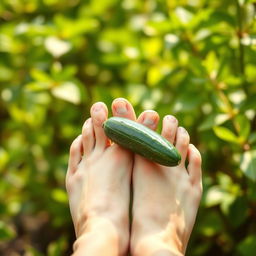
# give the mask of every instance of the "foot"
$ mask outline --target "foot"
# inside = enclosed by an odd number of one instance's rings
[[[99,102],[92,106],[91,111],[91,117],[83,124],[82,134],[75,139],[70,148],[70,156],[68,169],[66,177],[66,186],[68,194],[71,213],[76,233],[77,239],[74,245],[74,255],[102,255],[103,250],[105,255],[124,255],[127,251],[129,243],[129,214],[130,188],[131,174],[133,163],[133,154],[115,144],[111,144],[108,138],[106,137],[102,126],[108,115],[107,107],[103,103]],[[123,99],[118,99],[113,102],[112,107],[114,116],[120,116],[135,120],[135,115],[132,107],[128,102]]]
[[[176,141],[175,145],[181,155],[181,163],[175,167],[167,167],[151,162],[140,156],[136,155],[133,170],[133,188],[134,192],[133,205],[133,217],[131,241],[131,247],[132,255],[137,256],[141,255],[146,256],[158,256],[184,255],[189,238],[194,224],[202,193],[201,172],[201,157],[199,151],[191,144],[189,144],[189,136],[187,132],[184,128],[178,126],[178,122],[174,116],[166,116],[163,121],[162,135],[173,144]],[[138,122],[143,124],[152,129],[156,129],[159,118],[158,114],[153,111],[144,111],[138,119]],[[185,164],[186,157],[189,163],[186,169]]]

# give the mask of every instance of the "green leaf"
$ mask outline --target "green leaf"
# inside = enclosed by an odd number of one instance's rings
[[[243,140],[243,141],[247,140],[248,137],[250,132],[250,123],[247,117],[243,115],[238,115],[237,117],[236,115],[235,122],[237,125],[239,135]]]
[[[191,21],[193,17],[193,13],[184,8],[179,6],[179,8],[178,6],[175,10],[175,12],[177,16],[183,24],[187,24]]]
[[[198,97],[191,97],[191,94],[189,93],[184,93],[177,98],[175,102],[173,111],[176,112],[183,112],[183,113],[187,112],[191,112],[195,111],[195,110],[199,105],[200,107],[201,101],[202,103],[202,99],[198,94]]]
[[[210,129],[211,129],[215,126],[221,125],[223,123],[230,119],[230,115],[226,114],[217,114],[213,113],[207,117],[206,118],[199,126],[199,131],[204,131]]]
[[[228,129],[224,127],[217,126],[213,128],[214,132],[218,138],[222,139],[222,140],[230,142],[237,144],[239,144],[239,139],[233,132]]]
[[[239,252],[240,252],[242,256],[245,256],[254,255],[256,250],[256,235],[248,235],[243,241],[239,243],[237,248]]]
[[[52,80],[50,76],[46,73],[41,70],[33,68],[30,73],[31,76],[34,80],[42,82],[48,82]]]
[[[62,256],[67,247],[67,238],[64,236],[61,237],[56,241],[51,242],[48,246],[47,251],[47,256]]]
[[[70,81],[67,81],[55,87],[51,90],[53,95],[56,97],[72,103],[75,104],[79,104],[81,101],[81,96],[79,88],[76,84]]]
[[[216,53],[215,51],[211,51],[211,53],[210,51],[206,57],[205,61],[203,63],[206,68],[207,71],[211,78],[215,79],[217,77],[219,66],[219,60],[216,55]]]
[[[204,215],[200,223],[202,224],[198,227],[200,231],[203,235],[207,237],[211,237],[222,231],[223,227],[223,224],[221,219],[219,215],[214,211],[209,211],[209,213]]]
[[[51,89],[53,86],[53,81],[45,82],[41,82],[35,81],[37,82],[31,82],[25,85],[25,89],[28,91],[36,92],[37,91],[42,91]]]
[[[249,182],[248,185],[248,193],[247,191],[248,198],[251,202],[252,201],[256,202],[256,187],[254,182]]]
[[[249,206],[246,198],[239,196],[241,197],[237,197],[230,206],[229,209],[228,214],[230,222],[230,223],[233,227],[237,227],[241,225],[246,219],[249,215]]]
[[[254,132],[249,135],[249,139],[248,140],[250,144],[254,144],[256,141],[256,132]]]
[[[256,108],[255,104],[256,100],[256,95],[254,94],[255,95],[251,95],[241,103],[239,108],[240,108],[241,111],[245,111],[249,109],[251,109],[255,110]]]
[[[242,6],[248,1],[246,0],[238,0],[239,5]]]
[[[52,198],[58,202],[62,203],[66,203],[68,202],[67,193],[64,191],[60,189],[56,189],[52,190]]]
[[[149,68],[147,76],[147,81],[149,85],[154,86],[158,84],[164,77],[170,73],[171,69],[168,65],[160,65],[156,66],[153,66]]]
[[[228,199],[229,194],[230,193],[228,193],[217,185],[215,186],[210,187],[206,193],[205,198],[205,205],[206,207],[210,207],[221,204],[227,197]]]
[[[9,240],[15,237],[15,231],[9,226],[2,221],[0,221],[0,240],[4,241]]]
[[[165,43],[167,48],[170,49],[177,45],[178,44],[180,40],[178,36],[174,34],[168,33],[170,34],[166,34],[164,40],[165,38]]]
[[[53,56],[57,58],[63,55],[68,52],[71,48],[71,44],[67,41],[61,40],[56,37],[48,37],[45,41],[45,47],[48,52]]]
[[[256,150],[251,150],[253,151],[246,151],[243,155],[241,161],[240,167],[243,172],[247,178],[251,179],[252,181],[256,182]]]
[[[11,78],[15,75],[14,74],[13,70],[9,68],[6,66],[4,66],[0,64],[0,81],[7,81],[11,79],[13,79]]]
[[[4,169],[5,165],[8,163],[9,159],[9,155],[7,151],[3,148],[0,147],[0,174]]]

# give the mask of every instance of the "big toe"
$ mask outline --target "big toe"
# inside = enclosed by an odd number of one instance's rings
[[[94,132],[95,134],[95,141],[96,139],[95,148],[97,150],[104,150],[109,143],[109,139],[106,136],[103,128],[103,124],[106,120],[108,115],[108,110],[105,104],[101,102],[96,102],[91,108],[91,114]]]
[[[135,120],[136,118],[135,112],[130,102],[123,98],[118,98],[114,100],[112,104],[112,108],[113,116],[121,117],[126,118],[131,120]]]
[[[142,112],[138,118],[137,122],[144,125],[153,130],[156,130],[159,120],[159,116],[157,112],[152,110],[147,110],[143,112]]]

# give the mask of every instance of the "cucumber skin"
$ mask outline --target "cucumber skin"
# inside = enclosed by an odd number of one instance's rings
[[[106,136],[110,138],[114,142],[125,148],[126,148],[154,162],[167,166],[175,166],[179,164],[181,160],[181,156],[177,150],[170,142],[160,135],[145,126],[125,118],[116,117],[112,117],[105,121],[103,125]]]

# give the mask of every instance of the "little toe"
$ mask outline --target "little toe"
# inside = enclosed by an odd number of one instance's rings
[[[173,143],[175,139],[176,133],[177,133],[178,121],[175,117],[171,115],[168,115],[164,117],[163,121],[162,136],[166,138],[169,142]]]
[[[176,145],[175,145],[181,156],[181,161],[180,165],[183,166],[185,165],[185,162],[188,150],[189,140],[190,140],[189,135],[185,128],[181,127],[178,127],[176,137]]]
[[[74,174],[77,169],[79,162],[81,161],[83,149],[82,140],[82,135],[79,135],[72,143],[70,149],[70,154],[69,159],[68,170],[69,174]]]
[[[191,182],[193,184],[199,184],[201,187],[202,180],[202,176],[201,165],[202,161],[201,159],[201,155],[197,148],[192,144],[189,144],[188,153],[188,159],[189,163],[187,169],[190,176]]]
[[[131,120],[135,120],[136,118],[135,112],[130,102],[123,98],[118,98],[114,100],[112,104],[112,111],[114,116],[120,117],[127,118]]]
[[[157,112],[152,110],[147,110],[143,112],[142,112],[138,118],[137,122],[142,124],[153,130],[156,130],[159,120],[159,116]]]
[[[85,121],[85,122],[82,129],[82,139],[83,151],[85,155],[89,155],[92,151],[94,147],[95,143],[95,138],[92,121],[92,118],[90,118]]]
[[[106,120],[108,115],[108,110],[105,104],[101,102],[96,102],[91,108],[91,114],[94,132],[95,134],[95,148],[98,150],[104,150],[109,144],[109,140],[106,136],[103,128],[103,124]]]

